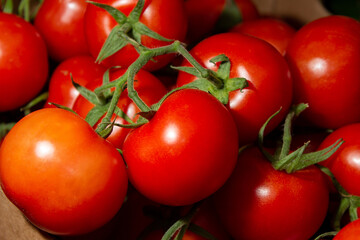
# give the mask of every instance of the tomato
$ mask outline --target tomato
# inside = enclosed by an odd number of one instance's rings
[[[230,175],[235,165],[238,151],[238,146],[236,126],[231,115],[227,110],[215,97],[201,90],[187,89],[175,92],[167,97],[153,117],[149,122],[131,131],[125,140],[123,147],[123,155],[128,166],[128,172],[130,181],[137,190],[149,199],[162,204],[173,206],[189,205],[208,197],[221,187]]]
[[[352,18],[334,15],[318,19],[307,24],[297,31],[288,47],[286,57],[289,64],[294,83],[294,103],[304,102],[309,104],[309,108],[299,117],[309,125],[325,128],[335,129],[347,124],[360,121],[360,111],[356,110],[360,107],[360,69],[357,64],[360,60],[360,23]]]
[[[235,0],[235,2],[237,6],[241,13],[242,21],[246,21],[255,19],[259,17],[259,15],[260,15],[258,10],[257,7],[252,0]]]
[[[54,105],[49,105],[49,103],[54,103],[62,105],[71,109],[73,106],[75,101],[79,95],[79,93],[76,89],[72,83],[71,76],[75,82],[83,86],[90,82],[102,77],[106,69],[100,64],[96,64],[94,58],[89,55],[77,55],[79,56],[70,57],[58,64],[52,73],[49,84],[49,95],[45,105],[45,107],[54,107]]]
[[[147,0],[139,21],[162,36],[169,39],[175,39],[184,41],[187,30],[187,21],[184,7],[183,0],[174,0],[170,1],[166,0]],[[90,4],[85,13],[85,31],[86,37],[91,54],[95,57],[97,57],[105,41],[113,28],[116,24],[115,20],[104,10],[100,8]],[[108,67],[115,66],[127,67],[135,61],[139,55],[135,49],[129,44],[113,55],[101,62]],[[98,0],[95,2],[111,5],[127,15],[133,10],[137,0]],[[155,70],[165,66],[174,58],[174,54],[167,54],[155,58],[155,61],[149,61],[144,68],[147,70]],[[170,44],[169,42],[157,40],[147,36],[141,36],[141,43],[148,48],[154,48]]]
[[[345,141],[337,151],[330,158],[320,164],[328,167],[342,187],[351,194],[354,195],[360,196],[360,188],[356,181],[360,181],[360,167],[358,162],[360,155],[360,142],[359,138],[360,130],[360,123],[354,123],[342,127],[329,134],[320,145],[318,149],[323,149],[331,145],[337,140],[341,138]]]
[[[224,33],[211,36],[198,44],[190,51],[191,55],[201,64],[206,67],[213,70],[217,70],[217,66],[209,61],[219,54],[225,54],[230,60],[231,65],[230,74],[230,78],[241,77],[246,78],[250,85],[242,91],[238,90],[230,92],[229,101],[226,106],[234,117],[238,127],[239,137],[239,141],[241,145],[249,143],[255,140],[261,127],[269,117],[281,108],[281,112],[276,116],[267,128],[268,132],[275,128],[282,120],[287,112],[292,100],[292,83],[286,61],[280,53],[266,42],[257,38],[236,33]],[[190,82],[194,81],[196,77],[184,72],[180,72],[177,81],[177,86],[181,86]],[[185,61],[183,66],[189,66],[189,63]]]
[[[344,226],[336,235],[333,239],[334,240],[355,240],[359,238],[360,234],[360,219],[358,219]]]
[[[293,36],[295,35],[296,30],[290,25],[283,20],[270,17],[264,17],[258,18],[253,20],[240,23],[234,26],[230,31],[235,32],[246,34],[259,38],[266,41],[272,45],[283,55],[285,55],[286,49]]]
[[[228,4],[226,0],[185,0],[185,6],[189,23],[187,36],[186,38],[186,42],[191,44],[200,40],[211,33],[214,29],[221,15],[225,10],[226,3]],[[242,16],[242,21],[246,21],[258,18],[259,17],[259,13],[256,6],[252,1],[248,0],[230,0],[234,1],[240,12],[241,18]]]
[[[137,92],[142,100],[149,106],[159,101],[167,92],[166,87],[162,84],[160,80],[150,73],[144,70],[140,70],[135,76],[134,87]],[[129,117],[134,121],[138,120],[138,115],[136,114],[140,112],[140,110],[132,100],[128,96],[128,92],[126,88],[122,93],[118,101],[117,106]],[[129,128],[119,127],[115,126],[111,134],[106,139],[113,144],[116,148],[121,148],[125,138],[130,130]],[[76,100],[73,107],[74,111],[80,115],[81,117],[85,118],[89,112],[94,106],[93,104],[80,95]],[[120,69],[115,71],[110,74],[110,80],[114,80],[120,77],[125,73],[126,69]],[[102,78],[99,78],[94,81],[85,86],[90,90],[94,90],[97,86],[98,88],[102,83]],[[116,123],[123,124],[128,124],[128,122],[121,117],[117,117]]]
[[[6,195],[24,214],[34,225],[47,232],[59,235],[69,235],[82,234],[93,231],[106,223],[116,214],[123,202],[127,188],[127,174],[122,157],[114,147],[98,135],[84,120],[72,113],[65,110],[54,108],[48,108],[35,111],[21,119],[6,136],[0,150],[0,173],[1,187]]]
[[[34,25],[38,30],[45,40],[50,57],[55,61],[60,62],[70,57],[89,53],[85,37],[84,26],[84,16],[87,5],[86,0],[45,0],[39,9],[34,20]]]
[[[1,28],[0,42],[0,112],[14,110],[22,106],[27,103],[37,95],[43,88],[47,80],[49,69],[48,57],[45,43],[34,27],[23,19],[13,14],[0,13],[0,30]]]
[[[218,214],[225,227],[234,239],[250,240],[254,239],[280,240],[285,239],[300,240],[309,239],[319,228],[323,222],[327,212],[329,200],[329,194],[326,179],[321,171],[314,166],[303,169],[290,174],[283,171],[276,171],[271,164],[264,156],[257,147],[249,147],[240,153],[237,165],[233,173],[230,178],[225,184],[215,195],[215,203]]]

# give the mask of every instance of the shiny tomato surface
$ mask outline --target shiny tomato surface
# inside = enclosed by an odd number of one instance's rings
[[[4,13],[0,13],[0,30],[1,28],[0,40],[0,112],[12,110],[19,108],[34,98],[42,89],[45,85],[47,80],[49,69],[48,57],[45,42],[34,27],[23,19],[13,14]]]
[[[113,218],[123,203],[127,189],[128,181],[126,170],[122,157],[114,147],[102,138],[82,119],[69,111],[58,109],[49,108],[36,111],[28,115],[19,121],[6,136],[0,150],[0,173],[1,187],[6,195],[24,214],[34,225],[47,232],[59,235],[74,235],[87,233],[98,229]]]
[[[88,3],[84,0],[44,0],[34,20],[34,25],[38,30],[46,42],[48,51],[51,58],[56,61],[60,62],[70,57],[89,53],[85,37],[84,26],[84,15]]]

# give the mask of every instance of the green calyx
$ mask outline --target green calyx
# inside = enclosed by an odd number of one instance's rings
[[[323,161],[330,157],[342,144],[344,141],[340,139],[330,146],[322,150],[314,152],[308,153],[304,153],[306,148],[309,144],[308,142],[294,151],[291,152],[290,149],[292,136],[291,135],[291,126],[293,119],[306,109],[309,106],[306,104],[299,104],[292,107],[289,112],[285,120],[283,134],[282,143],[279,148],[277,148],[274,155],[272,155],[264,149],[263,145],[264,131],[267,125],[271,120],[274,117],[281,111],[281,109],[271,116],[265,123],[260,130],[258,138],[258,143],[259,147],[262,152],[272,164],[276,170],[282,170],[288,173],[292,173]]]
[[[222,54],[211,59],[210,62],[215,65],[219,65],[217,71],[209,70],[211,69],[201,68],[202,71],[197,70],[200,68],[191,67],[173,67],[173,68],[193,75],[197,77],[195,81],[190,83],[185,86],[189,87],[193,87],[210,93],[218,99],[222,104],[227,104],[229,100],[229,94],[231,91],[240,90],[240,91],[248,86],[248,81],[244,78],[230,78],[230,72],[231,64],[229,59],[226,55]]]
[[[173,41],[162,36],[150,29],[145,25],[139,21],[141,14],[143,10],[145,1],[143,0],[139,0],[134,8],[128,16],[127,16],[117,9],[109,5],[95,2],[89,1],[88,2],[107,11],[113,18],[118,24],[113,28],[103,46],[96,60],[98,62],[100,62],[108,57],[112,55],[120,50],[128,44],[133,45],[136,50],[140,53],[147,50],[147,48],[141,44],[141,37],[145,35],[157,40],[170,42]]]

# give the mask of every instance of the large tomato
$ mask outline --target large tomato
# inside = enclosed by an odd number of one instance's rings
[[[97,79],[102,77],[106,69],[102,65],[95,63],[95,59],[89,55],[77,55],[79,56],[70,57],[59,64],[54,70],[51,76],[49,84],[49,95],[44,107],[51,107],[55,105],[49,105],[49,103],[55,103],[67,107],[71,109],[73,106],[75,101],[79,95],[79,93],[74,86],[71,78],[77,83],[83,86]]]
[[[359,109],[360,103],[360,68],[357,66],[360,61],[360,23],[354,19],[348,17],[335,15],[321,18],[309,23],[301,28],[294,36],[288,47],[286,57],[289,63],[290,68],[294,83],[294,102],[299,103],[304,102],[309,104],[309,108],[299,117],[308,124],[319,127],[335,129],[347,124],[360,121],[360,113]]]
[[[173,92],[162,104],[151,120],[142,126],[131,131],[125,140],[123,147],[123,155],[128,166],[129,179],[135,188],[145,196],[154,201],[167,205],[177,206],[191,204],[208,197],[221,187],[230,175],[235,165],[238,151],[238,146],[236,126],[232,117],[225,107],[213,96],[203,91],[192,89],[188,89]]]
[[[164,37],[170,39],[184,41],[187,30],[187,20],[183,0],[147,0],[139,20],[149,28]],[[95,57],[97,57],[105,41],[113,28],[117,23],[105,10],[90,4],[87,9],[85,15],[85,31],[86,37],[91,54]],[[139,55],[133,46],[129,44],[113,55],[101,62],[107,66],[117,66],[126,67],[136,60]],[[126,15],[130,13],[138,1],[136,0],[97,0],[96,2],[110,5],[116,8]],[[170,62],[175,56],[167,54],[155,58],[155,61],[151,61],[145,66],[146,70],[153,70],[161,68]],[[142,36],[141,41],[144,46],[152,48],[168,45],[170,42],[157,40],[147,36]]]
[[[34,20],[34,24],[46,42],[48,51],[51,58],[59,62],[74,56],[89,53],[85,37],[84,26],[84,16],[87,5],[86,0],[45,0],[42,4]]]
[[[329,194],[325,176],[319,169],[313,166],[290,174],[282,171],[275,170],[271,164],[264,156],[257,147],[251,147],[241,151],[237,165],[232,175],[223,187],[216,193],[215,198],[216,208],[223,223],[235,240],[256,240],[260,239],[275,240],[302,240],[309,239],[319,228],[323,222],[327,212],[329,200]]]
[[[292,100],[292,82],[289,74],[289,70],[286,62],[282,55],[274,48],[263,40],[237,33],[225,33],[214,35],[205,39],[193,48],[190,52],[193,57],[201,64],[205,67],[216,71],[218,66],[210,62],[211,59],[220,54],[225,54],[230,60],[231,65],[230,72],[230,78],[242,77],[247,79],[250,86],[242,90],[238,90],[230,92],[229,101],[226,106],[229,110],[235,119],[238,127],[239,137],[240,144],[246,144],[255,140],[261,127],[270,116],[282,107],[281,113],[277,115],[270,124],[267,129],[269,131],[275,128],[282,120],[287,112]],[[177,81],[177,86],[181,86],[197,79],[196,77],[184,72],[180,72]],[[182,66],[189,66],[187,60]]]
[[[159,79],[152,74],[144,70],[140,70],[135,76],[134,87],[138,94],[141,99],[149,106],[159,101],[167,92],[166,88]],[[126,88],[122,93],[118,101],[117,106],[129,117],[135,122],[138,117],[137,112],[139,114],[140,110],[136,105],[128,96],[128,91]],[[130,128],[126,128],[115,126],[112,132],[106,139],[113,144],[116,148],[121,148],[125,138],[130,130]],[[94,105],[82,96],[80,95],[76,100],[73,107],[74,111],[80,115],[81,117],[85,118]],[[126,69],[120,69],[110,73],[110,81],[117,79],[125,73]],[[93,90],[98,87],[102,84],[102,78],[99,78],[86,85],[87,89]],[[115,122],[119,124],[130,124],[126,120],[120,117],[117,117]]]
[[[118,211],[124,200],[128,184],[125,166],[122,158],[118,151],[110,144],[99,136],[95,132],[84,120],[74,114],[62,109],[49,108],[36,111],[28,115],[19,121],[7,135],[0,149],[0,173],[1,187],[6,195],[24,214],[33,224],[43,230],[53,234],[66,235],[81,234],[93,231],[108,222]]]
[[[283,55],[285,55],[287,46],[295,34],[296,33],[296,29],[286,22],[280,19],[269,17],[258,18],[253,20],[240,23],[234,26],[230,31],[235,32],[246,34],[259,38],[268,42],[272,45]]]
[[[32,25],[16,15],[4,13],[0,13],[0,27],[1,31],[0,38],[0,106],[0,112],[12,110],[19,108],[28,102],[33,98],[41,91],[45,84],[48,76],[48,57],[45,43],[38,32]]]

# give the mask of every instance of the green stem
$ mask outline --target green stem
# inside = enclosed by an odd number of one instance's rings
[[[219,89],[223,88],[224,86],[224,81],[218,77],[216,75],[212,70],[205,68],[188,52],[184,46],[180,45],[179,44],[177,51],[179,53],[199,72],[202,77],[207,79],[211,82]]]
[[[126,84],[126,79],[127,81],[126,75],[127,77],[127,71],[116,83],[115,90],[113,95],[111,99],[110,105],[107,112],[105,116],[102,120],[100,124],[98,126],[96,130],[96,132],[100,133],[101,132],[106,128],[108,124],[103,124],[106,123],[111,122],[111,118],[114,113],[116,109],[117,104],[121,94],[122,93],[124,84]]]

